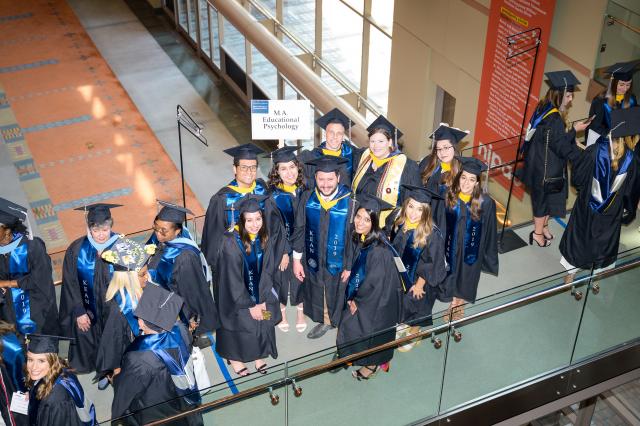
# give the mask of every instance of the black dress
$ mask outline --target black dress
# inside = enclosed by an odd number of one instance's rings
[[[17,280],[19,289],[29,291],[30,317],[36,327],[35,333],[54,335],[59,335],[58,313],[56,303],[56,299],[52,276],[51,260],[46,251],[45,244],[41,239],[36,237],[31,241],[24,236],[17,247],[26,246],[27,256],[27,273],[12,273],[10,267],[10,254],[0,255],[0,280]],[[0,299],[0,315],[3,320],[15,325],[20,333],[20,328],[16,323],[16,318],[14,304],[12,300],[12,295],[17,289],[7,289]]]
[[[351,268],[350,286],[354,284],[353,280],[361,279],[360,273],[364,273],[364,277],[354,295],[349,292],[345,297],[340,322],[338,326],[337,343],[339,356],[344,357],[395,340],[395,326],[398,322],[401,310],[402,288],[401,280],[396,268],[392,251],[384,242],[372,242],[369,247],[363,249],[362,243],[358,242],[355,249],[354,262]],[[379,365],[391,360],[393,356],[393,349],[389,349],[355,361],[354,365]],[[352,315],[346,302],[349,296],[356,303],[357,311]],[[362,268],[357,267],[361,262],[365,262]],[[366,261],[359,257],[364,256]]]
[[[69,361],[72,368],[79,374],[88,373],[95,370],[96,356],[96,350],[99,345],[107,313],[105,308],[105,294],[111,278],[110,266],[96,252],[95,256],[92,295],[96,312],[92,312],[90,303],[85,303],[78,272],[78,256],[88,237],[84,236],[76,240],[68,247],[64,258],[62,280],[59,318],[62,331],[64,336],[71,337],[75,339],[69,350]],[[86,332],[81,331],[77,326],[76,319],[87,313],[91,319],[91,328]],[[95,248],[91,248],[95,253]]]
[[[72,426],[84,426],[90,424],[98,424],[90,422],[89,411],[90,403],[85,396],[84,400],[85,410],[78,409],[74,400],[67,389],[65,389],[61,383],[56,383],[49,394],[41,400],[37,400],[36,395],[38,388],[43,385],[43,381],[38,381],[32,388],[29,393],[29,421],[31,426],[55,426],[59,425]],[[84,393],[74,374],[66,370],[63,374],[73,379],[82,393]],[[85,418],[81,421],[80,412]]]
[[[347,186],[351,185],[354,171],[360,160],[363,149],[352,145],[347,141],[342,142],[341,154],[340,156],[347,159],[348,163],[343,164],[339,169],[340,183]],[[315,189],[315,166],[305,163],[323,156],[323,149],[326,148],[326,142],[322,142],[319,146],[311,150],[302,151],[297,159],[303,164],[303,169],[305,180],[305,186],[311,189]]]

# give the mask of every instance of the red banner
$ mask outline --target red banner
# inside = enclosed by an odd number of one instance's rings
[[[521,131],[522,119],[525,112],[525,103],[532,72],[534,72],[527,112],[527,120],[531,115],[538,101],[538,96],[543,79],[544,67],[555,5],[555,0],[492,0],[490,10],[476,124],[474,135],[475,147],[475,156],[482,159],[492,167],[515,160],[518,137]],[[513,170],[512,166],[506,166],[492,172],[491,176],[508,191]],[[513,193],[518,199],[522,199],[524,193],[522,185],[516,180]],[[539,36],[541,41],[534,71],[535,43]],[[542,31],[529,31],[538,28]]]

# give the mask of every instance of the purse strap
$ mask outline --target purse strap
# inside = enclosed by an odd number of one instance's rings
[[[544,184],[546,181],[547,166],[548,156],[549,136],[551,129],[547,129],[546,131],[545,152],[544,167],[544,171],[542,183]],[[563,168],[563,171],[562,178],[565,178],[565,168]]]

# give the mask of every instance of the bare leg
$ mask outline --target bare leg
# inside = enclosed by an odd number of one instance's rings
[[[554,236],[550,233],[548,223],[549,225],[549,221],[550,217],[548,214],[545,218],[543,229],[544,237],[548,240],[550,240],[554,238]]]
[[[534,217],[533,220],[534,223],[533,238],[540,246],[546,246],[546,239],[544,235],[544,225],[547,219],[548,221],[548,216],[541,217]]]

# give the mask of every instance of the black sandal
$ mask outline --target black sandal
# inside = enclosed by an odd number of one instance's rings
[[[550,237],[546,237],[546,236],[545,234],[545,239],[550,241],[551,240],[555,239],[554,238],[553,234],[552,234],[549,232]],[[547,228],[547,231],[549,227],[548,224],[546,226],[545,224],[543,228]],[[544,230],[543,233],[544,235]]]
[[[358,380],[358,381],[367,380],[374,377],[378,370],[378,366],[377,366],[373,369],[367,366],[363,366],[362,368],[365,368],[371,372],[368,376],[364,376],[360,371],[360,369],[356,370],[352,372],[352,377]]]
[[[268,373],[267,370],[267,363],[264,364],[259,367],[256,367],[256,371],[261,374],[265,375]]]
[[[248,369],[245,367],[236,372],[234,369],[234,373],[240,377],[245,377],[249,375],[250,374]]]

